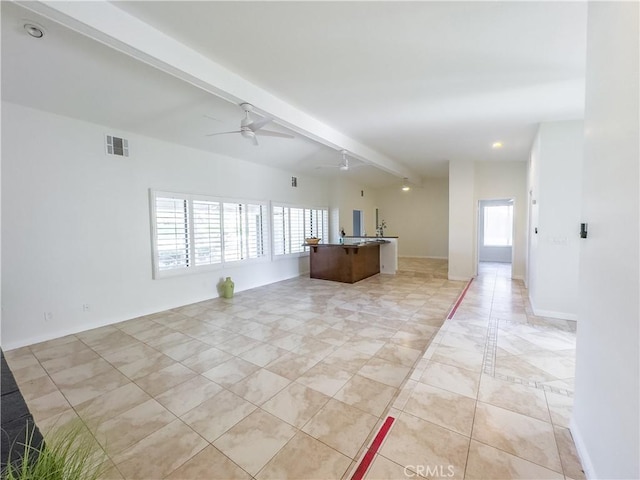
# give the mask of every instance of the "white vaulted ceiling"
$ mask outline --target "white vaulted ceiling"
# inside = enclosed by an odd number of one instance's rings
[[[311,174],[339,175],[339,169],[316,170],[316,165],[339,162],[338,148],[347,148],[359,159],[374,165],[347,173],[373,186],[388,184],[402,177],[447,176],[447,160],[483,160],[526,161],[538,122],[581,118],[583,110],[586,30],[586,2],[182,2],[149,1],[145,2],[114,2],[107,17],[85,29],[79,16],[50,14],[45,7],[29,10],[2,2],[2,96],[6,100],[85,119],[211,151]],[[143,51],[143,32],[108,30],[109,25],[135,25],[135,19],[166,35],[179,52],[192,51],[201,56],[203,67],[210,64],[240,77],[230,92],[210,78],[204,82],[217,88],[203,88],[201,84],[176,72],[166,58],[157,62]],[[241,118],[241,110],[229,101],[248,100],[257,91],[253,98],[271,99],[255,106],[279,120],[273,129],[295,132],[296,140],[264,139],[257,149],[237,136],[206,138],[205,133],[234,128]],[[19,25],[22,18],[32,18],[46,25],[47,35],[39,41],[26,36]],[[502,151],[491,150],[491,143],[498,140],[504,143]],[[81,4],[86,11],[97,8],[95,1]],[[220,118],[221,123],[206,119],[204,113]],[[47,75],[33,76],[34,67]],[[56,25],[46,17],[54,18],[65,26]],[[203,68],[203,79],[211,69]],[[84,32],[87,37],[65,27]]]

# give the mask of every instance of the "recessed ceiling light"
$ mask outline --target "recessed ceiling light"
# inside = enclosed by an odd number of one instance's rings
[[[31,36],[35,38],[42,38],[44,35],[44,30],[39,26],[32,23],[25,23],[24,26],[25,31]]]
[[[503,147],[503,143],[498,141],[492,144],[492,148],[495,149],[499,149]]]

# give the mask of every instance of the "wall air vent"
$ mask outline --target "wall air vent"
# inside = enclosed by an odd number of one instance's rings
[[[106,135],[106,153],[109,155],[113,155],[127,157],[129,156],[129,149],[128,140],[126,139],[109,135]]]
[[[297,177],[293,176],[291,178],[291,186],[293,187],[297,187]]]

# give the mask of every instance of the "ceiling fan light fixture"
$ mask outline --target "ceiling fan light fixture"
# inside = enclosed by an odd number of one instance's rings
[[[403,178],[403,183],[401,188],[403,192],[406,192],[410,191],[411,188],[410,187],[408,184],[408,180],[405,176],[405,178]]]

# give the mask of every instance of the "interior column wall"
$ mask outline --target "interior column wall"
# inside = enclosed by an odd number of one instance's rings
[[[468,280],[476,274],[475,264],[476,220],[475,196],[474,192],[475,184],[475,166],[474,162],[458,161],[450,161],[449,166],[449,266],[448,277],[452,280]]]
[[[530,198],[531,203],[529,279],[529,295],[534,314],[542,316],[576,320],[578,308],[578,293],[581,203],[581,177],[583,158],[583,136],[584,126],[582,121],[565,121],[541,124],[531,153]]]
[[[580,241],[579,322],[577,333],[576,384],[571,430],[589,478],[640,479],[640,357],[640,303],[639,230],[640,208],[640,146],[639,71],[640,5],[636,2],[589,2],[588,19],[585,125],[585,153],[583,170],[582,221],[588,222],[588,238]]]

